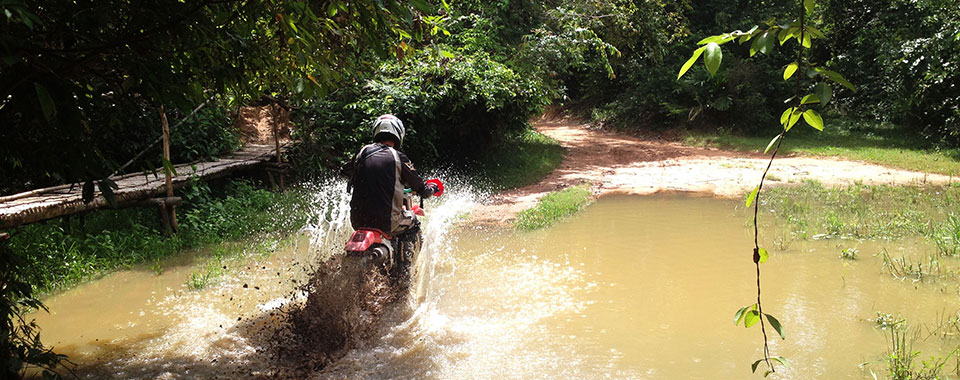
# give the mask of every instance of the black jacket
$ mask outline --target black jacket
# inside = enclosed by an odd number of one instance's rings
[[[351,223],[354,229],[365,228],[376,228],[388,234],[395,234],[402,231],[401,221],[405,218],[402,208],[403,190],[408,187],[425,199],[432,194],[405,154],[384,144],[375,143],[364,146],[352,160],[343,166],[341,173],[349,177],[348,191],[352,190],[351,209]]]

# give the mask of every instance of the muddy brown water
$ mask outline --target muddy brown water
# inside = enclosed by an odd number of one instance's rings
[[[386,307],[372,334],[329,365],[303,376],[318,379],[534,379],[538,378],[729,379],[750,377],[750,365],[762,352],[760,329],[733,325],[733,313],[741,306],[754,303],[756,294],[750,229],[740,202],[685,195],[665,194],[649,196],[605,196],[578,215],[539,232],[447,227],[474,203],[469,195],[456,196],[435,207],[425,226],[425,242],[409,297]],[[80,365],[78,372],[85,377],[188,379],[199,378],[270,377],[275,358],[270,355],[278,306],[301,304],[307,295],[296,293],[293,280],[306,281],[308,272],[297,268],[318,259],[345,238],[342,217],[310,230],[272,256],[241,264],[213,286],[197,291],[183,285],[195,268],[187,263],[170,266],[159,277],[148,269],[119,272],[45,300],[52,313],[36,315],[43,338]],[[840,238],[791,242],[785,250],[771,249],[771,260],[763,265],[765,311],[777,316],[784,326],[787,340],[770,335],[771,352],[788,358],[793,366],[771,376],[793,379],[858,379],[884,375],[888,336],[875,322],[879,313],[899,315],[923,329],[922,358],[946,353],[958,342],[928,334],[932,326],[956,314],[960,297],[955,280],[921,281],[895,278],[881,270],[881,260],[873,255],[885,248],[892,256],[923,257],[934,250],[922,241],[863,241]],[[842,260],[838,256],[844,248],[858,248],[858,260]]]

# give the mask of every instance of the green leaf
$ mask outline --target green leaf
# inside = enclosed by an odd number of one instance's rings
[[[101,184],[105,185],[111,189],[111,190],[115,190],[119,189],[119,186],[112,180],[108,178],[104,178],[106,179],[100,180]]]
[[[745,306],[741,308],[736,312],[734,317],[735,325],[738,325],[739,323],[743,318],[744,314],[750,306]]]
[[[753,40],[750,50],[750,56],[754,56],[758,52],[769,55],[773,48],[774,39],[776,36],[776,31],[772,28],[766,31],[759,37]]]
[[[682,66],[677,77],[678,81],[692,66],[701,55],[705,49],[705,47],[701,47],[696,49],[693,54],[691,58]]]
[[[790,116],[788,125],[786,126],[786,130],[788,131],[798,122],[801,117],[802,112],[799,108],[795,108],[791,114]]]
[[[826,76],[833,81],[837,83],[846,87],[854,92],[857,92],[856,87],[852,83],[848,81],[840,74],[836,72],[819,67],[815,69],[820,73]]]
[[[759,262],[759,263],[763,263],[767,261],[769,257],[768,251],[764,248],[759,248],[758,252],[760,257]]]
[[[804,104],[809,104],[820,103],[820,101],[819,97],[815,94],[808,94],[801,99],[801,104],[806,105]]]
[[[820,131],[822,131],[824,127],[823,125],[823,121],[820,115],[816,111],[811,109],[812,110],[807,110],[802,113],[803,117],[806,122],[812,127]]]
[[[45,117],[48,121],[52,121],[56,114],[56,108],[55,103],[53,99],[48,91],[46,87],[38,83],[34,83],[35,90],[43,113]]]
[[[791,38],[794,37],[799,29],[798,27],[790,27],[786,28],[782,28],[778,34],[778,40],[780,45],[782,45]]]
[[[752,204],[753,202],[756,198],[759,190],[759,186],[756,186],[751,192],[748,196],[747,200],[746,201],[746,207],[749,208]]]
[[[757,368],[761,362],[762,363],[765,360],[763,359],[759,359],[755,361],[751,366],[752,373],[755,373]]]
[[[822,105],[826,105],[831,100],[832,96],[832,90],[830,86],[823,82],[820,82],[815,86],[813,90],[820,100]]]
[[[793,75],[797,70],[799,66],[798,62],[790,62],[785,69],[783,74],[783,78],[785,81],[792,77]]]
[[[774,317],[772,315],[764,313],[770,323],[771,327],[773,327],[776,332],[780,335],[782,339],[785,339],[785,334],[783,330],[782,326],[778,320]]]
[[[760,321],[759,312],[755,310],[751,310],[746,312],[744,318],[744,323],[746,328],[751,327]]]
[[[786,129],[788,125],[790,118],[791,114],[795,109],[795,107],[790,107],[783,112],[780,118],[780,123],[783,128]]]
[[[108,179],[98,181],[97,185],[104,197],[112,208],[117,208],[117,204],[115,195],[113,190],[117,185]]]
[[[810,26],[806,26],[805,29],[806,27],[807,32],[811,34],[813,38],[825,38],[825,35],[818,29],[814,27]]]
[[[704,63],[708,71],[711,75],[715,75],[719,68],[722,58],[722,52],[720,47],[716,42],[711,42],[705,46]]]
[[[170,161],[165,158],[161,158],[163,168],[171,173],[172,176],[178,176],[174,166]]]
[[[766,154],[774,145],[780,138],[782,134],[778,134],[769,142],[763,153]]]
[[[328,17],[334,17],[338,12],[338,6],[337,2],[331,2],[328,6],[328,7],[327,11]]]
[[[770,359],[779,363],[787,368],[791,368],[791,366],[789,362],[786,358],[779,356],[772,356],[774,357],[770,357]]]
[[[810,35],[811,34],[804,34],[802,37],[802,46],[806,48],[811,48],[812,46],[812,39]]]
[[[697,45],[704,45],[713,42],[717,42],[721,40],[723,36],[717,35],[713,36],[710,36],[703,39],[697,42]]]
[[[414,7],[415,8],[420,11],[428,14],[433,12],[433,8],[427,1],[423,0],[410,0],[410,2]]]
[[[440,55],[443,57],[451,59],[455,58],[455,55],[452,53],[448,51],[444,50],[440,50]]]
[[[804,0],[803,5],[804,3],[804,8],[805,8],[807,12],[813,12],[815,5],[814,0]]]

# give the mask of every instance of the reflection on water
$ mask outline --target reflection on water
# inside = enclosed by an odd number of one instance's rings
[[[471,196],[452,197],[433,209],[425,228],[425,248],[418,263],[418,278],[408,303],[390,309],[372,340],[312,377],[325,379],[598,378],[679,379],[745,378],[762,350],[760,329],[733,326],[733,314],[739,307],[756,301],[751,233],[736,202],[678,195],[658,195],[645,197],[612,196],[601,199],[580,214],[549,229],[533,232],[479,230],[466,227],[451,232],[448,222],[471,205]],[[52,316],[38,316],[45,339],[80,363],[97,363],[114,377],[175,378],[252,375],[269,364],[269,357],[257,353],[267,336],[236,318],[255,320],[261,330],[270,330],[270,310],[283,301],[298,273],[293,264],[320,248],[303,241],[205,291],[188,291],[183,286],[190,269],[171,268],[158,277],[147,271],[122,272],[47,300]],[[898,314],[915,323],[932,323],[958,308],[956,283],[914,283],[881,273],[881,261],[872,255],[885,247],[893,256],[925,254],[930,248],[919,242],[875,242],[837,239],[793,242],[786,251],[772,251],[770,261],[763,265],[765,311],[780,318],[788,340],[771,337],[772,352],[789,358],[794,367],[777,374],[778,378],[870,378],[859,364],[883,374],[886,338],[874,321],[878,312]],[[941,352],[940,339],[931,338],[918,347],[927,356]],[[838,256],[844,248],[858,248],[859,260],[841,260]],[[328,240],[330,228],[318,228],[311,241]]]

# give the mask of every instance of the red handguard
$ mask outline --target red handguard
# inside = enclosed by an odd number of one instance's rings
[[[435,184],[438,190],[432,195],[438,197],[442,195],[444,191],[444,185],[439,179],[435,178],[434,179],[430,179],[425,182],[428,184]]]

